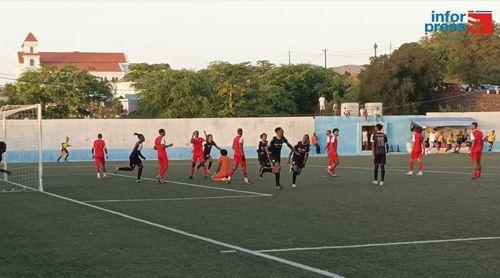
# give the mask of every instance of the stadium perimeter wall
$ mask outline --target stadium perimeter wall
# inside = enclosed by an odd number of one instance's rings
[[[377,123],[372,116],[367,120],[360,117],[320,117],[285,117],[263,118],[216,118],[194,119],[91,119],[43,120],[43,159],[47,162],[52,162],[56,160],[59,154],[61,142],[66,136],[70,137],[71,147],[69,161],[92,161],[91,151],[92,143],[98,133],[103,133],[108,147],[110,160],[127,160],[130,152],[137,139],[132,134],[136,132],[143,133],[146,138],[143,153],[149,159],[155,159],[155,153],[152,147],[159,128],[164,128],[167,132],[167,142],[172,142],[175,146],[167,150],[170,159],[190,159],[192,147],[189,142],[193,130],[206,131],[214,135],[215,143],[231,152],[231,146],[237,127],[243,127],[247,156],[251,158],[256,157],[256,147],[261,133],[266,132],[271,138],[274,134],[274,128],[280,126],[284,128],[286,136],[292,144],[298,142],[305,133],[317,132],[322,151],[326,141],[325,130],[336,128],[340,128],[339,149],[339,155],[367,155],[371,152],[361,151],[361,130],[363,126],[372,126]],[[384,126],[389,140],[389,144],[393,152],[407,153],[407,146],[411,139],[411,134],[409,130],[411,119],[424,116],[384,116],[381,122]],[[428,113],[427,117],[472,117],[478,121],[482,130],[487,132],[491,129],[500,129],[500,112],[478,112],[474,113]],[[16,149],[14,144],[9,144],[8,157],[8,162],[26,162],[35,161],[35,150]],[[218,158],[218,150],[212,150],[212,155]],[[22,127],[22,123],[16,123],[8,126]],[[281,155],[286,156],[289,152],[285,148]],[[313,147],[311,154],[316,155]],[[495,150],[500,150],[498,143]]]

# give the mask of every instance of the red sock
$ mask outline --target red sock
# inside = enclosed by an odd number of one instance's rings
[[[418,162],[419,171],[423,171],[423,162]]]
[[[414,161],[412,160],[410,160],[409,165],[409,171],[413,171],[414,167]]]
[[[190,176],[193,176],[194,174],[194,167],[192,167],[190,172]]]

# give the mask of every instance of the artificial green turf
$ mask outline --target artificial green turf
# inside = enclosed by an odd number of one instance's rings
[[[421,177],[404,175],[407,162],[407,156],[389,156],[386,183],[383,187],[372,185],[371,157],[342,157],[337,179],[327,176],[324,168],[325,158],[313,158],[299,177],[297,188],[288,187],[280,191],[273,189],[274,177],[267,174],[262,182],[256,179],[256,163],[248,165],[254,185],[245,185],[238,173],[232,185],[211,182],[198,176],[193,180],[186,180],[189,165],[184,162],[172,162],[167,176],[172,180],[211,186],[273,194],[269,197],[166,201],[94,203],[99,206],[192,233],[254,250],[459,238],[500,236],[500,186],[500,155],[484,155],[484,177],[477,181],[470,181],[470,162],[467,155],[431,155],[425,158],[426,174]],[[240,253],[220,253],[224,248],[38,193],[0,193],[0,216],[2,220],[0,258],[0,276],[25,277],[39,276],[181,277],[311,277],[311,273],[272,261]],[[500,240],[347,249],[280,252],[270,254],[349,277],[495,277],[500,271]],[[159,185],[152,181],[136,184],[133,178],[113,176],[106,180],[96,180],[91,163],[45,164],[45,190],[79,200],[180,198],[247,195],[242,193],[192,187],[173,183]],[[158,167],[150,162],[146,165],[144,176],[153,178]],[[290,185],[291,175],[283,170],[281,183]],[[453,174],[436,171],[457,172]]]

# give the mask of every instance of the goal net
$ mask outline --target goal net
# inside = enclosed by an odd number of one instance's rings
[[[43,190],[42,173],[43,173],[42,154],[42,133],[41,126],[42,120],[41,105],[7,105],[0,107],[0,118],[1,122],[0,139],[4,144],[0,143],[0,150],[2,157],[0,177],[0,192],[12,192],[33,189]]]

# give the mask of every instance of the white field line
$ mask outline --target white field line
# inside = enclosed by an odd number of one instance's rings
[[[174,228],[163,225],[139,218],[123,213],[115,211],[94,205],[73,199],[52,193],[29,188],[20,184],[9,182],[10,183],[29,189],[57,198],[75,203],[114,215],[155,227],[202,241],[227,248],[232,249],[245,253],[277,262],[297,268],[322,275],[326,277],[343,278],[341,275],[292,261],[271,255],[257,252],[252,250],[227,243],[206,237],[187,232]]]
[[[472,175],[472,172],[458,172],[450,171],[430,170],[423,170],[424,174],[427,173],[449,174],[468,175]],[[339,166],[336,168],[350,169],[369,170],[373,170],[373,168],[369,167],[364,167],[344,166]],[[386,170],[393,171],[403,172],[407,172],[408,170],[407,169],[399,168],[387,168],[386,166]],[[500,176],[500,174],[490,173],[483,173],[480,175],[485,176]],[[326,166],[312,165],[308,165],[307,167],[321,168],[325,168],[326,170]]]
[[[430,244],[456,242],[480,241],[495,240],[500,240],[500,236],[498,237],[484,237],[462,238],[449,239],[431,240],[416,241],[396,242],[379,243],[369,244],[348,245],[328,246],[310,247],[294,248],[272,249],[254,250],[254,251],[262,253],[284,252],[297,251],[326,250],[333,249],[349,249],[354,248],[377,247],[390,246],[407,245]],[[225,250],[220,253],[232,253],[237,252],[237,250]]]
[[[269,196],[255,195],[233,195],[235,196],[228,195],[230,196],[219,196],[197,197],[191,197],[169,198],[147,199],[131,199],[99,200],[92,200],[84,201],[82,202],[89,203],[104,203],[125,202],[143,202],[166,201],[178,201],[195,200],[218,199],[244,198],[267,197]]]
[[[195,187],[210,189],[215,190],[229,191],[232,192],[244,193],[263,196],[267,196],[268,197],[273,195],[271,194],[261,193],[257,192],[241,190],[232,189],[220,187],[216,187],[208,186],[201,185],[177,181],[167,180],[167,183],[170,183],[184,185]],[[118,174],[107,174],[110,175],[136,179],[136,177],[134,176]],[[141,178],[145,180],[156,181],[156,179],[148,178]]]

